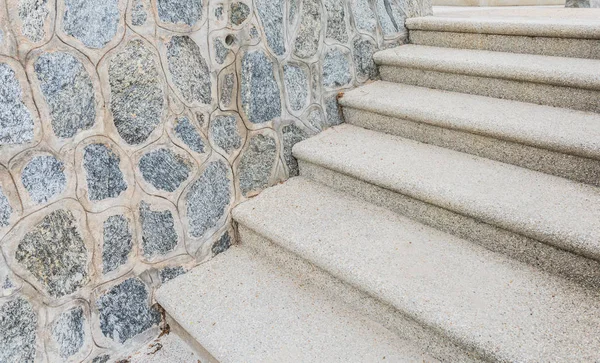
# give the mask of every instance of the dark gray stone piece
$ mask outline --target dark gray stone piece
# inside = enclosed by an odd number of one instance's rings
[[[130,224],[127,218],[123,215],[114,215],[107,218],[103,224],[103,239],[102,262],[103,273],[106,274],[114,270],[127,263],[133,246],[133,238]]]
[[[182,157],[169,149],[161,148],[147,153],[140,158],[139,167],[144,180],[159,190],[169,192],[173,192],[179,188],[185,180],[189,177],[191,169],[187,161]]]
[[[377,50],[377,46],[372,40],[357,38],[353,41],[354,55],[353,54],[355,70],[356,69],[357,77],[369,79],[374,79],[379,76],[378,68],[373,59],[373,55]]]
[[[228,250],[231,245],[231,238],[228,232],[225,232],[219,239],[217,242],[215,242],[211,249],[212,252],[214,256],[215,256]]]
[[[142,245],[143,253],[146,258],[151,258],[164,255],[174,250],[178,242],[178,237],[174,223],[174,218],[170,210],[165,210],[153,211],[148,203],[141,201],[139,208],[139,213],[142,232]]]
[[[0,187],[0,228],[6,227],[9,225],[9,221],[11,216],[13,212],[13,209],[1,186]]]
[[[297,160],[293,157],[292,153],[292,149],[295,144],[308,138],[309,136],[305,131],[295,125],[292,124],[284,126],[282,129],[283,139],[283,148],[284,158],[289,170],[289,177],[299,176],[299,168]]]
[[[96,113],[94,89],[89,75],[81,62],[73,55],[63,52],[43,53],[35,62],[34,69],[40,83],[40,87],[50,111],[52,127],[55,135],[62,138],[70,138],[76,135],[79,131],[88,129],[94,125]]]
[[[95,357],[92,361],[92,363],[107,363],[110,359],[110,355],[104,354],[106,355],[102,355]]]
[[[85,245],[77,222],[71,211],[58,209],[45,216],[42,221],[29,231],[18,244],[15,254],[15,260],[28,270],[48,292],[52,297],[61,297],[73,293],[89,282],[88,269],[88,260],[90,252]]]
[[[116,198],[129,187],[128,186],[119,167],[120,161],[120,157],[112,150],[104,144],[97,143],[88,145],[84,149],[83,162],[83,166],[86,172],[86,178],[88,190],[88,198],[92,201],[98,201],[110,198]]]
[[[239,149],[242,145],[242,140],[237,127],[237,120],[235,116],[217,116],[212,121],[210,129],[211,136],[217,146],[218,146],[229,154],[233,151]]]
[[[255,5],[262,23],[268,45],[274,54],[280,56],[286,53],[284,33],[284,18],[285,0],[255,0]]]
[[[238,167],[239,182],[241,191],[245,196],[252,191],[259,191],[265,188],[269,185],[269,181],[274,166],[277,160],[277,148],[275,138],[261,134],[257,134],[250,139],[249,147],[244,152]]]
[[[225,46],[221,40],[222,39],[216,38],[215,38],[214,42],[215,56],[215,60],[216,60],[218,64],[223,64],[230,51]]]
[[[295,55],[301,58],[309,58],[315,55],[318,51],[322,26],[321,17],[321,0],[304,0],[302,8],[302,12],[296,38],[295,37],[294,50]]]
[[[284,83],[287,93],[290,106],[293,111],[299,111],[307,106],[309,93],[309,82],[308,77],[309,77],[304,68],[295,64],[289,63],[283,66]]]
[[[344,122],[343,114],[340,106],[339,106],[336,95],[328,97],[325,101],[326,111],[326,124],[325,126],[329,127],[341,124]]]
[[[74,37],[81,41],[85,46],[98,49],[103,47],[114,38],[117,32],[120,17],[120,13],[118,5],[118,0],[106,0],[102,1],[94,0],[65,0],[65,10],[63,20],[63,26],[65,33]]]
[[[379,20],[380,25],[382,29],[384,36],[388,36],[393,35],[404,29],[404,22],[406,17],[401,10],[393,0],[376,0],[376,9]]]
[[[165,283],[181,275],[185,274],[186,270],[182,267],[180,266],[178,267],[166,267],[159,271],[159,275],[161,282],[161,283]]]
[[[54,323],[51,328],[53,340],[56,342],[59,348],[59,353],[62,358],[66,359],[74,355],[80,351],[83,346],[85,338],[84,321],[85,321],[84,312],[81,307],[76,307],[62,313]]]
[[[299,2],[301,0],[289,0],[288,3],[289,3],[288,8],[288,21],[290,28],[292,28],[294,24],[298,14]]]
[[[64,164],[53,156],[47,155],[41,155],[32,158],[23,169],[21,176],[21,180],[31,199],[34,203],[39,204],[45,203],[64,192],[67,182],[64,172]]]
[[[600,1],[598,0],[567,0],[566,3],[566,7],[569,8],[600,8]]]
[[[24,144],[32,141],[34,136],[34,122],[30,111],[23,102],[23,91],[14,71],[7,63],[0,63],[0,145],[7,145]]]
[[[352,79],[350,64],[350,61],[347,55],[338,48],[329,48],[325,54],[323,65],[323,84],[330,88],[340,88],[349,85]]]
[[[130,278],[111,288],[96,300],[96,306],[99,312],[100,328],[104,335],[119,343],[123,343],[139,334],[160,323],[161,317],[158,311],[148,305],[149,290],[145,284],[138,278]]]
[[[230,7],[230,22],[234,25],[240,25],[247,19],[250,14],[250,8],[245,3],[241,2],[233,2]]]
[[[208,230],[216,226],[219,220],[224,216],[231,201],[231,181],[228,176],[229,169],[223,161],[215,161],[208,164],[202,174],[191,186],[185,200],[187,215],[189,222],[189,233],[194,237],[201,237]]]
[[[135,0],[132,7],[132,25],[136,26],[140,26],[145,24],[147,20],[148,15],[147,14],[144,3],[142,0]]]
[[[0,306],[0,362],[15,363],[33,363],[36,355],[36,333],[38,318],[30,302],[20,297],[13,300],[6,302]]]
[[[333,39],[341,43],[346,43],[348,40],[348,33],[346,23],[346,12],[343,0],[324,0],[324,5],[327,13],[326,38]]]
[[[178,119],[176,125],[174,129],[176,136],[188,146],[192,150],[196,152],[201,154],[205,153],[205,142],[200,134],[193,125],[188,118],[184,116]]]
[[[206,61],[202,56],[199,46],[188,36],[173,36],[167,45],[167,58],[169,70],[175,84],[187,102],[200,102],[206,104],[210,104],[212,100],[210,71]]]
[[[39,42],[44,38],[45,34],[44,26],[49,13],[48,4],[48,0],[20,0],[19,3],[18,15],[22,22],[22,27],[21,31],[23,35],[33,42]]]
[[[318,130],[322,130],[324,117],[322,110],[319,108],[315,108],[311,109],[306,118],[306,119],[310,124],[310,125],[314,127]]]
[[[133,145],[145,142],[160,122],[165,104],[164,93],[159,76],[155,54],[138,38],[130,41],[122,50],[111,59],[108,72],[111,91],[111,97],[110,106],[118,133],[128,144]]]
[[[377,21],[375,15],[371,6],[369,0],[352,0],[352,4],[350,6],[353,12],[355,23],[356,28],[360,31],[371,33],[375,33]]]
[[[232,73],[228,73],[223,79],[222,88],[221,90],[220,101],[223,105],[227,106],[231,104],[233,96],[233,90],[235,83],[235,78],[234,80],[235,75]]]
[[[257,50],[248,52],[243,56],[241,70],[241,100],[242,106],[250,122],[256,124],[267,122],[272,120],[281,116],[281,102],[279,85],[275,78],[273,64],[264,52]]]
[[[201,19],[203,10],[202,7],[202,0],[157,0],[157,8],[159,17],[162,22],[177,24],[185,24],[189,26],[193,26]]]

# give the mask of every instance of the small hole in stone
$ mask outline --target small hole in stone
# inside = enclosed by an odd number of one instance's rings
[[[225,39],[225,43],[229,46],[233,45],[235,41],[235,37],[232,35],[227,35]]]

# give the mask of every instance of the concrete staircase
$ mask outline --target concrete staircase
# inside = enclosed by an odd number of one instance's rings
[[[225,362],[467,362],[474,361],[523,362],[600,362],[600,89],[599,30],[550,17],[543,26],[481,18],[470,22],[431,18],[409,19],[412,43],[375,54],[383,79],[347,93],[340,100],[347,123],[326,131],[293,147],[302,174],[238,206],[232,215],[238,226],[238,245],[160,288],[156,299],[183,330],[205,350],[205,360]],[[503,52],[489,51],[501,44]]]

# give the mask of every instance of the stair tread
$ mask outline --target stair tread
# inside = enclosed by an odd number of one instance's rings
[[[342,106],[354,108],[394,117],[472,133],[485,135],[578,156],[600,159],[600,114],[514,101],[433,89],[382,81],[377,81],[345,93],[339,102]]]
[[[420,322],[470,348],[474,347],[491,358],[503,361],[591,361],[598,358],[600,347],[600,308],[597,303],[599,295],[566,280],[544,273],[473,244],[360,200],[351,198],[322,185],[298,177],[265,191],[257,197],[236,207],[234,214],[235,220],[346,282],[391,305]]]
[[[333,128],[295,145],[293,152],[297,158],[368,182],[408,196],[541,241],[600,261],[600,189],[546,174],[483,158],[345,124]]]
[[[232,246],[229,250],[182,276],[169,282],[157,290],[156,299],[174,319],[216,359],[220,362],[361,362],[389,361],[410,362],[422,361],[425,356],[409,342],[401,339],[380,325],[362,317],[323,291],[316,290],[302,285],[298,279],[250,251],[238,246]]]
[[[374,59],[377,64],[381,65],[412,68],[492,78],[499,78],[594,90],[600,90],[600,60],[512,53],[481,50],[446,48],[407,44],[374,53]]]

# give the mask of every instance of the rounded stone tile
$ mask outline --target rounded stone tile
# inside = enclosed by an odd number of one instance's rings
[[[289,121],[289,123],[282,124],[280,129],[281,137],[280,137],[282,145],[283,159],[285,163],[288,177],[294,177],[299,175],[299,168],[297,160],[292,156],[292,149],[295,144],[308,138],[312,133],[303,125],[294,123],[293,121]]]
[[[348,42],[349,25],[348,24],[349,14],[344,0],[323,0],[323,4],[326,12],[326,24],[325,39],[333,40],[333,41],[344,44]]]
[[[338,46],[331,46],[333,47],[328,47],[323,56],[322,75],[322,82],[325,89],[334,90],[352,86],[353,76],[353,69],[350,52],[347,48]]]
[[[12,177],[7,169],[0,165],[0,240],[22,216],[22,204]],[[0,281],[0,285],[2,285],[2,281]]]
[[[251,4],[240,1],[230,2],[229,17],[229,23],[233,26],[239,26],[243,25],[246,20],[248,20],[252,13]]]
[[[91,317],[90,310],[87,302],[80,300],[76,300],[57,308],[48,308],[48,333],[46,337],[46,350],[50,361],[63,362],[80,362],[87,357],[92,350],[94,344],[91,335],[90,319]]]
[[[0,348],[0,362],[40,362],[45,361],[45,357],[42,337],[44,333],[42,328],[45,323],[45,314],[40,305],[33,299],[28,296],[22,294],[18,294],[12,298],[5,300],[0,300]]]
[[[198,118],[190,112],[186,112],[179,116],[171,115],[167,124],[167,132],[171,140],[174,144],[188,152],[199,165],[203,163],[211,154],[211,148],[205,133],[208,125],[204,125],[200,126],[198,122]],[[206,117],[201,114],[202,118]],[[207,123],[207,121],[202,121]]]
[[[254,3],[256,7],[257,13],[262,25],[268,47],[275,56],[283,56],[286,52],[286,39],[285,41],[286,28],[284,20],[286,16],[284,16],[286,1],[284,0],[255,0]]]
[[[304,0],[302,4],[299,22],[296,32],[294,43],[294,55],[302,59],[312,59],[317,55],[322,41],[322,20],[323,12],[321,0]]]
[[[6,7],[2,6],[0,9],[0,55],[2,55],[17,58],[17,43],[11,24]]]
[[[317,104],[313,104],[307,109],[301,118],[301,120],[305,121],[313,130],[320,131],[323,129],[325,123],[324,114],[321,106]]]
[[[408,36],[408,32],[404,25],[406,17],[405,11],[393,0],[376,0],[375,3],[376,12],[381,30],[384,38],[389,39],[389,38],[406,37]]]
[[[236,181],[243,197],[251,197],[257,194],[264,189],[274,184],[278,181],[278,176],[276,170],[279,163],[279,146],[277,134],[272,129],[264,129],[259,131],[249,132],[246,143],[240,156],[234,165],[234,170],[236,170]]]
[[[219,105],[220,109],[225,110],[232,110],[232,111],[237,109],[237,98],[238,80],[234,64],[220,71],[219,80],[218,90],[219,100]]]
[[[6,6],[10,20],[11,29],[17,41],[18,47],[19,58],[24,59],[25,55],[32,49],[40,46],[46,43],[52,38],[56,15],[56,0],[6,0]]]
[[[300,113],[307,107],[310,100],[310,92],[311,88],[310,81],[310,69],[305,64],[297,62],[289,62],[283,65],[283,79],[287,97],[288,106],[292,114],[296,114]]]
[[[204,24],[206,19],[206,8],[208,1],[204,0],[156,0],[156,6],[157,18],[159,26],[172,31],[181,32],[188,32],[196,30]]]
[[[20,291],[23,286],[23,282],[19,277],[15,275],[9,267],[3,255],[0,253],[0,301],[2,297],[3,298],[9,297],[15,294]]]
[[[350,7],[353,16],[354,26],[358,32],[368,34],[375,35],[377,30],[377,21],[375,13],[370,1],[368,0],[351,0],[349,7]]]
[[[230,112],[222,112],[218,111],[212,114],[209,130],[209,138],[213,147],[231,162],[236,158],[245,142],[247,131],[238,113]]]
[[[353,57],[354,67],[356,70],[357,81],[362,83],[379,77],[379,73],[378,68],[373,59],[373,55],[378,49],[375,41],[368,37],[356,37],[353,41]]]

